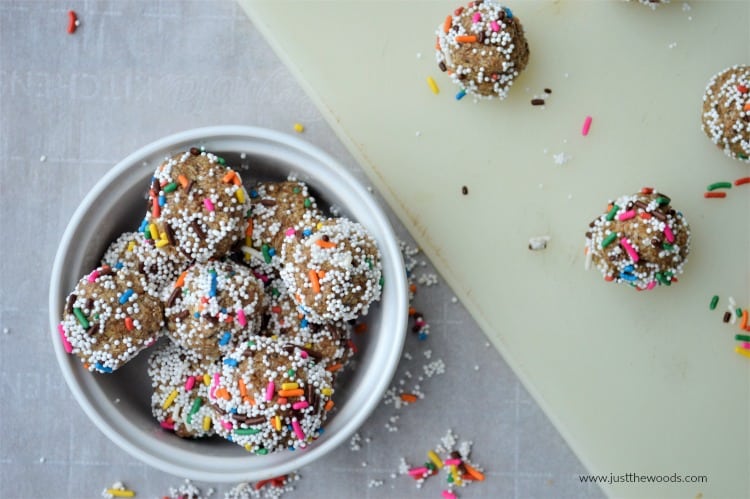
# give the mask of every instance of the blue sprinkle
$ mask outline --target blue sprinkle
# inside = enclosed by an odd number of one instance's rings
[[[238,365],[238,361],[232,358],[225,358],[223,362],[226,365],[230,366],[235,367]]]
[[[505,12],[508,19],[512,19],[513,18],[513,14],[511,10],[507,7],[502,7],[502,8]]]
[[[192,315],[194,315],[194,319],[195,317],[196,319],[200,317],[200,313],[198,312],[196,312]]]
[[[276,253],[275,249],[271,247],[271,248],[268,249],[268,252],[270,256],[274,256]]]
[[[105,373],[110,373],[113,371],[112,368],[104,366],[101,362],[97,362],[94,367],[99,371]]]
[[[322,427],[317,430],[319,435],[322,435],[324,432],[324,427],[323,429]]]
[[[226,440],[231,441],[229,442],[233,442],[233,439],[231,434],[229,434],[226,436]]]
[[[114,269],[117,270],[121,269],[123,267],[123,263],[120,261],[119,261],[114,265]]]
[[[146,218],[142,221],[138,231],[140,232],[144,232],[148,226],[148,219]]]
[[[418,340],[420,341],[424,341],[427,339],[428,335],[424,332],[420,332],[418,336]]]
[[[227,314],[227,309],[224,307],[223,307],[220,309],[221,313]]]
[[[312,234],[312,230],[308,228],[307,228],[303,230],[303,236],[310,236]]]
[[[308,322],[306,318],[303,318],[300,322],[300,327],[302,328],[306,328],[308,326]]]
[[[462,89],[456,94],[455,99],[457,100],[461,100],[466,94],[466,93],[465,89]]]
[[[249,194],[251,198],[255,198],[258,197],[258,194],[256,190],[252,188]]]
[[[216,271],[212,268],[209,272],[211,276],[211,283],[209,295],[211,297],[215,297],[217,292],[217,280]]]
[[[621,273],[619,277],[627,281],[633,281],[637,280],[636,276],[632,275],[634,274],[625,273]]]
[[[159,206],[162,207],[166,204],[166,196],[164,195],[159,195],[158,202]]]
[[[624,268],[624,272],[628,273],[632,273],[634,269],[634,267],[633,265],[629,265]]]
[[[231,332],[227,331],[225,332],[224,332],[219,341],[219,346],[224,346],[228,344],[231,338]]]
[[[125,304],[128,300],[133,294],[134,293],[132,289],[129,288],[120,296],[119,301],[120,304]]]
[[[237,414],[237,408],[232,408],[230,411],[230,413],[235,414]]]

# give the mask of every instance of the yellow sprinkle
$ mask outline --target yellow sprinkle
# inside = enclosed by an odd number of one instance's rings
[[[457,467],[455,465],[451,465],[450,470],[451,470],[451,474],[453,478],[453,484],[460,487],[461,483],[462,483],[457,471]]]
[[[252,237],[250,236],[246,236],[245,239],[245,245],[248,246],[252,246]]]
[[[443,464],[442,460],[440,458],[434,451],[430,450],[427,454],[429,459],[438,469],[442,469],[444,465]]]
[[[327,387],[322,389],[321,388],[321,393],[325,396],[329,396],[333,393],[332,392],[331,388]]]
[[[114,497],[135,497],[135,493],[133,490],[121,489],[113,489],[111,488],[106,490],[106,493]]]
[[[247,445],[246,443],[244,447],[247,452],[252,452],[252,446],[248,443]]]
[[[162,409],[166,409],[170,407],[178,395],[178,391],[177,390],[173,390],[165,400],[162,405]]]
[[[202,427],[204,431],[208,431],[210,429],[211,425],[211,420],[210,416],[204,416],[202,424]]]
[[[290,390],[299,388],[299,384],[295,382],[289,382],[287,383],[282,383],[282,390]]]
[[[427,77],[427,82],[430,87],[430,88],[434,94],[438,94],[439,93],[439,89],[436,83],[432,77]]]
[[[136,245],[136,241],[130,241],[128,244],[127,250],[128,252],[132,252],[134,249]]]
[[[169,244],[169,241],[166,239],[160,239],[155,242],[155,246],[158,248],[163,247]]]
[[[244,189],[241,187],[235,191],[235,195],[237,199],[240,204],[244,204],[245,200]]]
[[[203,377],[203,382],[205,386],[209,386],[211,382],[211,378],[209,374],[205,373]]]
[[[275,341],[278,340],[278,336],[274,334],[274,335],[271,336],[271,339]]]
[[[323,226],[322,222],[318,222],[318,224],[316,226],[316,230],[321,230]]]
[[[735,352],[746,357],[750,358],[750,350],[749,350],[739,346],[735,347]]]
[[[277,415],[275,416],[274,417],[274,426],[277,431],[280,431],[281,429],[281,421],[279,416]]]
[[[154,240],[159,240],[160,238],[158,229],[156,224],[152,222],[149,226],[149,230],[152,238]]]
[[[298,133],[302,133],[304,130],[305,129],[303,125],[299,123],[295,123],[293,126],[294,131]]]

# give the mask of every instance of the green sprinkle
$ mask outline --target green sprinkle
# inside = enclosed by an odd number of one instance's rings
[[[260,432],[260,430],[255,428],[238,428],[233,431],[237,435],[254,435]],[[265,450],[267,449],[262,449]]]
[[[296,371],[293,369],[289,369],[287,372],[288,377],[290,378],[294,378],[296,374]]]
[[[729,189],[732,187],[732,183],[724,181],[722,182],[718,182],[708,185],[707,189],[708,191],[712,191],[718,189]]]
[[[271,290],[272,295],[275,297],[281,296],[280,295],[280,291],[275,287],[274,286]]]
[[[602,240],[601,245],[602,248],[605,248],[615,240],[617,236],[617,233],[610,233],[607,237]]]
[[[449,483],[453,483],[453,479],[452,474],[448,474],[447,477],[447,482]]]
[[[176,190],[178,186],[179,185],[175,182],[170,182],[172,183],[167,184],[163,189],[165,193],[170,193]]]
[[[379,286],[382,288],[384,284],[384,278],[382,275],[379,280]]]
[[[671,244],[665,242],[662,244],[662,248],[665,250],[672,250],[674,246]]]
[[[710,307],[710,310],[715,310],[719,300],[719,296],[718,295],[714,295],[711,300],[709,307]]]
[[[270,248],[268,244],[263,244],[261,248],[262,253],[264,260],[266,264],[270,264],[272,260],[269,251]]]
[[[145,239],[149,240],[153,239],[152,238],[149,227],[144,230],[144,235]]]
[[[268,450],[265,448],[261,448],[256,450],[256,454],[260,455],[264,455],[268,454]]]
[[[245,218],[250,218],[252,213],[252,207],[246,211]]]
[[[100,316],[97,312],[95,315],[94,313],[93,319],[95,320],[99,320]]]
[[[616,214],[619,209],[619,207],[615,204],[613,204],[612,208],[611,208],[606,217],[607,222],[608,221],[612,221],[615,217]]]
[[[301,188],[299,187],[294,187],[293,189],[293,193],[297,194],[301,192]]]
[[[191,407],[189,414],[191,415],[196,413],[200,408],[202,406],[203,400],[201,397],[197,397],[194,401]]]
[[[310,198],[305,198],[304,203],[304,207],[306,208],[310,208],[312,204]]]
[[[663,285],[669,286],[671,285],[671,281],[666,278],[662,273],[657,272],[654,277]]]
[[[735,334],[735,339],[738,341],[742,341],[746,342],[750,341],[750,335],[737,334],[736,336]]]
[[[226,161],[221,157],[217,157],[217,163],[221,165],[225,165],[226,163]]]
[[[741,317],[742,315],[742,310],[741,308],[737,308],[735,311],[735,313],[737,317]]]
[[[436,468],[435,464],[430,461],[429,462],[425,462],[424,465],[426,467],[431,471],[435,471],[436,469]]]
[[[89,329],[90,325],[87,319],[80,308],[76,306],[73,310],[74,314],[77,319],[79,323],[84,329]]]
[[[656,200],[657,204],[661,206],[661,205],[665,205],[670,203],[670,199],[666,197],[662,196],[660,196],[656,198]]]
[[[370,259],[369,257],[365,260],[367,264],[369,269],[373,269],[373,264],[371,258]]]

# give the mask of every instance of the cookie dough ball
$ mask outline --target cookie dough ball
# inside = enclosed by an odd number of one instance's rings
[[[205,263],[198,263],[186,271],[171,288],[166,290],[162,295],[166,304],[165,311],[169,336],[179,345],[191,351],[201,359],[213,360],[231,351],[240,343],[247,340],[259,330],[263,309],[263,286],[251,273],[247,268],[229,261],[223,262],[210,261]]]
[[[164,324],[162,302],[145,292],[147,283],[143,275],[126,268],[116,270],[109,267],[99,267],[81,279],[68,297],[60,328],[66,342],[66,348],[79,357],[88,369],[106,373],[116,370],[156,340]]]
[[[320,428],[333,404],[331,397],[333,393],[331,373],[315,362],[304,350],[268,338],[258,337],[245,343],[223,360],[223,369],[217,384],[212,385],[209,394],[219,413],[218,422],[215,427],[217,433],[257,454],[265,454],[290,448],[295,449],[305,447],[318,436]]]
[[[362,225],[344,218],[328,219],[319,225],[317,231],[308,237],[286,239],[282,251],[283,266],[280,273],[292,297],[310,322],[321,323],[351,320],[367,313],[370,303],[380,298],[382,282],[381,257],[376,243]]]
[[[169,254],[156,248],[153,241],[145,239],[141,232],[128,232],[123,234],[114,242],[109,247],[102,259],[102,264],[117,269],[124,267],[138,272],[146,278],[146,292],[155,297],[159,297],[164,289],[171,284],[184,269],[188,266],[189,262],[181,253]]]
[[[610,203],[604,213],[592,221],[586,234],[587,267],[592,263],[600,269],[606,281],[625,283],[639,290],[650,290],[657,286],[670,286],[677,276],[682,273],[689,251],[691,234],[688,223],[682,213],[672,208],[670,197],[645,187],[640,193],[621,197]]]
[[[323,324],[316,324],[308,321],[290,295],[284,294],[271,301],[268,311],[269,318],[265,330],[261,333],[266,336],[271,335],[282,341],[304,348],[314,359],[332,372],[336,372],[347,364],[352,355],[351,340],[351,326],[342,321]]]
[[[193,149],[168,159],[157,168],[149,193],[151,208],[139,229],[145,237],[154,240],[156,248],[169,254],[175,251],[183,253],[187,258],[202,262],[223,256],[243,237],[246,225],[247,198],[239,174],[225,165],[224,160],[212,154]]]
[[[203,361],[189,351],[183,349],[171,342],[167,342],[158,348],[149,358],[148,373],[152,383],[153,391],[151,402],[153,414],[163,428],[170,430],[182,438],[198,438],[214,435],[214,423],[216,413],[208,398],[208,389],[215,373],[219,372],[220,364]]]
[[[733,66],[712,77],[708,84],[703,98],[702,119],[702,128],[704,132],[726,155],[750,164],[750,66]]]
[[[246,244],[250,242],[252,256],[268,265],[279,266],[279,257],[283,241],[289,234],[293,235],[295,231],[311,231],[323,218],[315,199],[309,192],[306,183],[291,179],[283,182],[263,182],[258,184],[255,189],[250,191],[251,212],[250,221],[252,229]]]
[[[449,74],[452,80],[469,94],[482,98],[498,98],[505,99],[514,80],[528,63],[529,51],[523,28],[520,22],[510,9],[492,1],[484,1],[479,0],[457,9],[436,30],[437,37],[436,56],[439,68]]]

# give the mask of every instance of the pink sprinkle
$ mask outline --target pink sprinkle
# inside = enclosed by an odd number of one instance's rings
[[[750,350],[750,342],[744,342],[741,344],[742,348]]]
[[[456,466],[460,464],[461,464],[461,460],[456,458],[454,458],[450,459],[444,460],[444,464],[450,466]]]
[[[646,290],[652,290],[656,285],[657,284],[656,281],[652,281],[647,285]]]
[[[260,272],[253,271],[254,276],[259,279],[265,284],[266,284],[269,282],[269,278],[267,275],[259,273]]]
[[[293,237],[296,233],[295,229],[292,226],[285,231],[285,236],[288,237]]]
[[[429,470],[425,467],[420,467],[416,468],[413,468],[409,470],[408,469],[408,474],[412,476],[422,476],[426,474]]]
[[[499,24],[495,21],[494,20],[490,22],[491,29],[493,32],[497,32],[501,29],[500,28]]]
[[[231,431],[233,428],[233,427],[232,423],[225,420],[222,420],[221,423],[222,427],[227,430]]]
[[[592,117],[590,116],[586,116],[582,127],[582,131],[581,132],[583,136],[587,136],[589,132],[591,125],[592,121]]]
[[[632,260],[634,264],[639,261],[639,256],[635,250],[627,240],[626,238],[621,238],[620,243]]]
[[[265,396],[265,400],[270,402],[273,398],[274,393],[275,389],[275,385],[273,381],[271,380],[270,380],[267,386]]]
[[[479,12],[475,12],[472,17],[472,21],[473,23],[477,23],[481,21],[481,15]]]
[[[300,352],[300,356],[304,359],[308,358],[308,355],[306,351],[302,350]]]
[[[293,420],[292,418],[292,428],[296,435],[299,440],[304,441],[305,439],[305,435],[299,423],[295,417]]]
[[[212,386],[211,387],[209,393],[209,397],[213,399],[215,398],[215,392],[218,387],[220,381],[218,373],[214,373]]]
[[[243,327],[247,325],[247,322],[245,314],[243,309],[239,308],[236,313],[236,316],[239,323]]]
[[[618,219],[622,221],[630,219],[635,217],[637,215],[636,214],[635,210],[628,210],[618,215]]]
[[[448,490],[443,490],[442,493],[442,497],[445,499],[456,499],[457,496],[453,493]]]
[[[71,344],[66,337],[62,323],[59,323],[57,327],[64,347],[65,352],[69,354],[73,352],[73,348]]]
[[[665,235],[666,240],[670,243],[674,242],[675,238],[673,233],[669,227],[666,223],[663,231]]]
[[[96,281],[96,280],[99,276],[98,270],[94,269],[89,275],[88,278],[88,282],[92,283]]]
[[[174,423],[173,423],[166,421],[162,421],[161,423],[160,421],[160,426],[165,429],[170,430],[174,430]]]
[[[300,401],[293,404],[292,407],[295,410],[300,410],[308,407],[309,405],[310,404],[306,401]]]
[[[209,198],[204,198],[203,202],[204,204],[205,209],[208,211],[214,211],[214,206],[212,202]]]
[[[195,376],[189,376],[186,381],[185,386],[185,390],[188,392],[192,390],[195,384]]]

